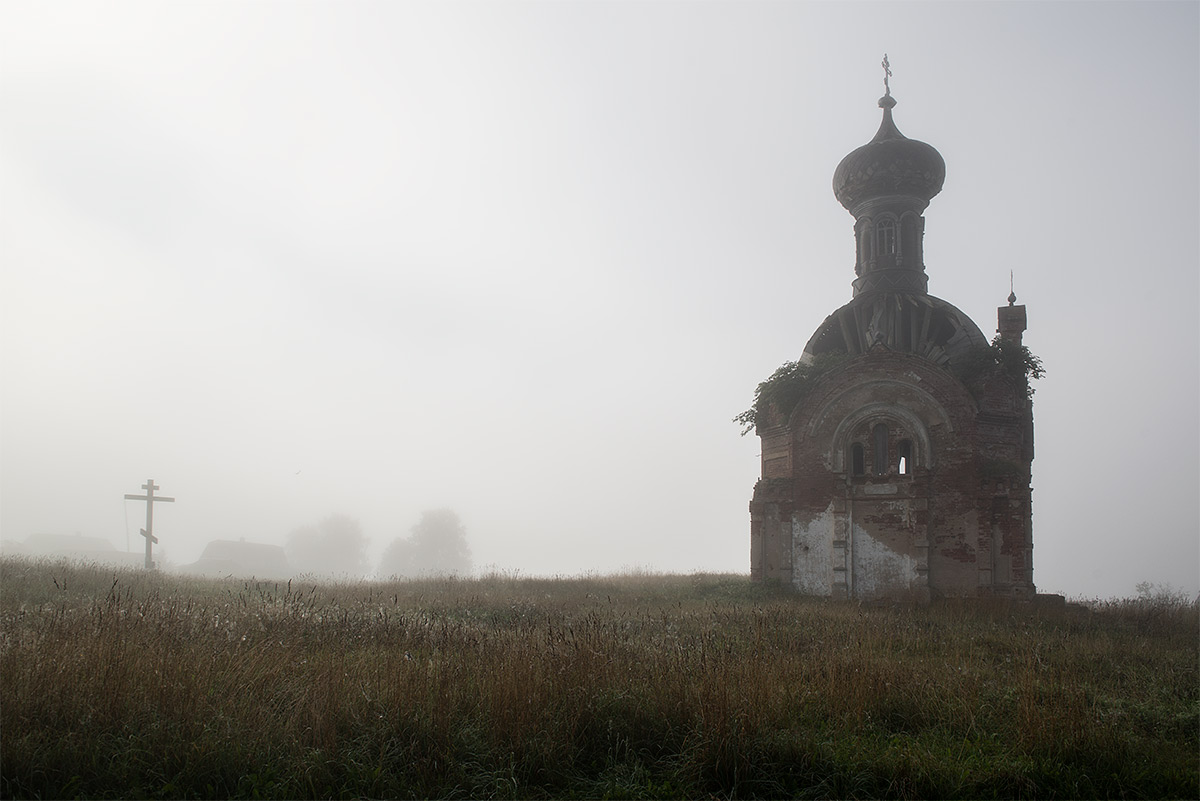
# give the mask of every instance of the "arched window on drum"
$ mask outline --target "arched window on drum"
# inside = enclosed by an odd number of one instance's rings
[[[889,218],[886,218],[878,222],[876,229],[876,239],[877,255],[883,255],[895,254],[897,251],[897,227],[895,221]]]

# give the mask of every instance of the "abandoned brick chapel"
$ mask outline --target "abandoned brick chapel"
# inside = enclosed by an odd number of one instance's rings
[[[883,120],[874,138],[845,157],[833,173],[834,195],[853,217],[856,253],[852,300],[827,317],[808,341],[800,360],[786,364],[759,386],[754,407],[737,418],[761,438],[761,474],[751,501],[751,573],[754,578],[778,580],[808,594],[853,599],[911,598],[915,600],[987,595],[1029,598],[1035,594],[1032,560],[1031,467],[1034,454],[1030,379],[1041,375],[1041,364],[1021,343],[1027,315],[1012,293],[998,312],[998,335],[991,343],[972,320],[955,306],[929,294],[923,257],[924,211],[943,186],[946,164],[933,146],[903,136],[892,119],[896,102],[888,89],[879,101]]]

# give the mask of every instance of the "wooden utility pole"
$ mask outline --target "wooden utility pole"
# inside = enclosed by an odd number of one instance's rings
[[[154,491],[160,489],[151,478],[141,487],[147,491],[146,495],[125,494],[124,498],[130,500],[142,500],[147,502],[146,528],[140,530],[141,535],[146,538],[145,551],[145,569],[154,569],[154,563],[152,559],[152,545],[159,541],[153,534],[153,503],[158,502],[175,502],[173,497],[154,496]]]

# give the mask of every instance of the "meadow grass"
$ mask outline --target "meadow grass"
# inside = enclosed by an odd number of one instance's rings
[[[626,576],[550,579],[491,576],[479,579],[331,584],[188,579],[140,571],[5,559],[0,564],[0,793],[3,797],[274,798],[408,797],[591,798],[786,797],[815,798],[1192,798],[1200,796],[1200,616],[1194,603],[1125,601],[1057,611],[989,603],[871,606],[806,599],[739,576]]]

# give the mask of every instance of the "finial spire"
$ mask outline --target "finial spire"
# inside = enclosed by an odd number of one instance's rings
[[[1014,305],[1017,299],[1013,285],[1013,270],[1010,269],[1010,294],[1007,299],[1010,306]]]

